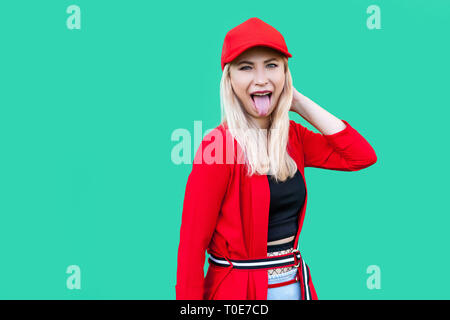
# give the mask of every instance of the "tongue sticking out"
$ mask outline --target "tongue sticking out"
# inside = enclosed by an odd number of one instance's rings
[[[269,109],[270,105],[270,100],[269,95],[259,96],[255,95],[254,97],[253,95],[254,104],[260,116],[266,115]]]

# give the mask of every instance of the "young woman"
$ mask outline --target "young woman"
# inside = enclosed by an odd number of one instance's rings
[[[304,166],[345,171],[356,171],[370,166],[378,160],[372,147],[347,121],[337,118],[297,91],[293,86],[288,64],[289,53],[283,37],[276,29],[257,18],[251,18],[228,32],[224,42],[221,61],[223,73],[220,88],[222,112],[222,123],[205,136],[196,153],[192,169],[187,182],[183,207],[178,254],[176,299],[213,299],[254,300],[279,299],[318,300],[308,266],[297,248],[298,241],[305,215],[307,196]],[[289,111],[297,112],[322,133],[315,133],[288,118]],[[205,250],[210,254],[208,272],[204,278]]]

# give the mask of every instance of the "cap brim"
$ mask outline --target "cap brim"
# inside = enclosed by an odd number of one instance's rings
[[[263,42],[259,41],[254,41],[246,43],[234,51],[233,54],[226,59],[228,61],[224,61],[222,67],[222,71],[225,65],[225,64],[231,62],[246,50],[253,47],[258,46],[262,46],[271,48],[276,50],[283,54],[289,58],[293,56],[286,50],[276,45],[266,41]]]

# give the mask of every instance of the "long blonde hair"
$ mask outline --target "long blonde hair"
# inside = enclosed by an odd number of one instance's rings
[[[297,168],[295,161],[290,157],[287,151],[287,146],[289,135],[289,127],[290,121],[288,113],[291,105],[293,93],[292,84],[292,78],[288,65],[288,61],[286,57],[282,56],[285,72],[285,84],[279,99],[278,104],[272,113],[268,130],[260,129],[252,117],[248,115],[240,104],[232,89],[230,74],[230,62],[225,65],[220,84],[221,116],[221,121],[222,125],[226,122],[228,129],[231,134],[237,141],[243,152],[248,171],[248,175],[259,174],[264,175],[269,174],[277,181],[285,181],[288,177],[292,177],[295,175]]]

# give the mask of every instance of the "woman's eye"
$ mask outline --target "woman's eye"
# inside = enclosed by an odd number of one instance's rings
[[[239,69],[242,70],[248,70],[243,68],[250,68],[250,66],[245,66]],[[271,63],[272,64],[268,64],[268,66],[273,65],[274,67],[273,68],[277,67],[277,64]]]

